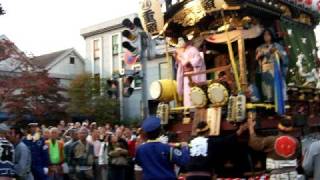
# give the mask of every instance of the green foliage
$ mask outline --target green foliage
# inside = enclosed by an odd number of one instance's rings
[[[32,115],[36,117],[39,121],[43,121],[47,118],[45,114],[53,114],[64,113],[66,99],[61,93],[65,90],[59,86],[59,82],[54,79],[49,77],[48,73],[45,71],[39,71],[37,72],[33,71],[27,72],[22,72],[17,76],[4,79],[0,79],[0,84],[4,87],[0,96],[0,104],[6,111],[15,116],[15,121],[17,122],[23,120],[23,117],[27,115]]]
[[[107,96],[107,92],[108,88],[106,84],[106,80],[95,79],[89,74],[83,74],[78,76],[71,82],[70,87],[68,93],[69,93],[70,101],[69,106],[67,110],[70,114],[73,114],[85,116],[94,116],[98,123],[104,123],[108,122],[110,123],[114,123],[120,120],[119,103],[117,99],[113,99]]]
[[[303,54],[305,57],[302,63],[305,72],[310,72],[316,65],[317,54],[316,51],[317,50],[316,45],[316,40],[315,35],[313,29],[306,26],[302,26],[298,24],[293,23],[282,20],[281,25],[282,31],[287,33],[284,37],[284,41],[287,46],[289,54],[289,70],[287,78],[287,82],[296,86],[301,86],[305,82],[305,78],[300,75],[296,63],[300,54]],[[292,33],[288,33],[289,29]]]

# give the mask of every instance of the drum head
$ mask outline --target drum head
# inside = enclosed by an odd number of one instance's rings
[[[162,91],[162,87],[159,81],[155,81],[151,83],[150,88],[150,95],[152,99],[159,99],[161,95]]]
[[[211,103],[215,106],[222,106],[226,104],[228,100],[228,92],[226,88],[221,84],[217,83],[214,83],[210,85],[208,89],[208,96]]]
[[[191,90],[190,95],[190,99],[193,105],[197,107],[203,107],[207,105],[207,98],[205,93],[201,88],[197,87],[192,87]]]

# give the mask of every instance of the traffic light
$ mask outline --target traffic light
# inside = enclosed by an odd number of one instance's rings
[[[131,86],[134,79],[134,77],[132,76],[126,76],[124,77],[123,88],[123,96],[126,97],[130,97],[132,94],[134,90],[135,89],[131,87],[133,86]]]
[[[116,80],[108,79],[107,82],[108,90],[107,88],[107,93],[109,97],[113,99],[117,99],[118,97],[118,89],[119,91],[118,86],[119,88],[118,83],[118,81]]]
[[[129,29],[122,31],[122,36],[126,38],[127,40],[122,43],[122,46],[127,50],[125,53],[125,60],[126,64],[131,65],[136,63],[140,58],[141,45],[141,41],[140,32],[143,32],[142,26],[139,18],[134,18],[133,22],[129,19],[124,19],[122,23],[122,25]]]
[[[0,6],[0,15],[6,14],[5,13],[4,8],[3,10],[1,3]]]

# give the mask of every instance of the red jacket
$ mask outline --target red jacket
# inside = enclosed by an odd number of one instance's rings
[[[128,143],[128,148],[129,156],[133,158],[134,156],[135,158],[136,146],[136,141],[134,140],[130,140],[126,143]]]

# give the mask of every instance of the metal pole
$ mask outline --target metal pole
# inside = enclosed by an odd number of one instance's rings
[[[148,47],[148,37],[146,33],[145,32],[141,32],[140,34],[141,42],[141,47],[140,58],[142,69],[142,74],[143,78],[142,83],[142,107],[143,115],[142,119],[144,119],[148,116],[149,112],[148,105],[148,100],[147,91],[148,93],[147,86],[147,71],[146,73],[147,67],[147,60],[146,51]]]
[[[124,104],[123,100],[124,102],[123,93],[123,78],[120,77],[118,80],[118,86],[119,90],[118,91],[120,110],[120,121],[123,121],[124,119]]]

